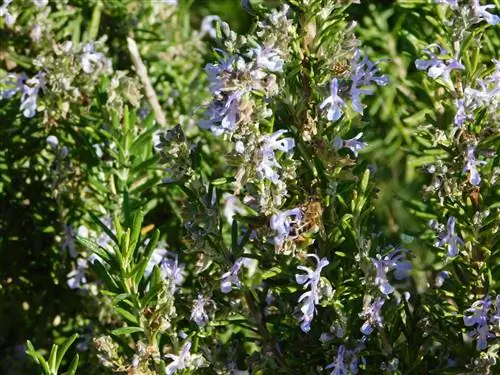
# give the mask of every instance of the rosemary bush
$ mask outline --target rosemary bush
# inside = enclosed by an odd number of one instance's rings
[[[389,2],[333,0],[246,1],[0,0],[0,333],[1,373],[86,374],[398,374],[495,374],[500,370],[497,360],[500,344],[499,144],[500,104],[500,0],[401,0]]]

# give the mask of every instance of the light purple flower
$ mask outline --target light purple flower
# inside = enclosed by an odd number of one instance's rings
[[[77,268],[67,274],[67,282],[68,286],[72,289],[76,289],[81,288],[82,284],[85,284],[87,281],[85,273],[88,267],[87,260],[82,258],[77,258]]]
[[[185,274],[184,270],[185,266],[183,263],[179,264],[177,256],[173,259],[167,258],[166,257],[161,261],[160,266],[161,275],[164,280],[170,280],[170,289],[171,295],[175,293],[177,286],[182,284],[184,280]]]
[[[233,286],[237,288],[241,288],[241,283],[238,277],[238,273],[239,273],[242,266],[248,266],[248,259],[243,257],[239,257],[229,271],[225,273],[221,276],[221,282],[220,289],[222,293],[226,294],[232,291]]]
[[[154,266],[160,264],[162,261],[166,256],[168,252],[164,247],[160,245],[160,247],[157,247],[153,252],[146,266],[145,272],[145,276],[148,277],[151,273],[153,270]]]
[[[320,109],[323,109],[328,106],[327,117],[328,121],[336,121],[340,118],[343,113],[341,107],[345,107],[346,105],[343,99],[338,96],[338,82],[337,78],[333,78],[330,84],[330,96],[325,99],[320,105]]]
[[[43,8],[48,5],[49,0],[32,0],[33,4],[38,8],[40,9]]]
[[[180,355],[168,354],[164,356],[173,360],[165,369],[165,375],[172,375],[178,371],[181,370],[189,369],[193,370],[201,366],[203,360],[201,356],[197,354],[191,355],[190,350],[192,345],[191,341],[187,341],[182,347],[181,352],[178,354]]]
[[[228,193],[224,193],[223,198],[223,203],[224,207],[223,210],[223,214],[229,224],[231,225],[233,221],[233,218],[236,214],[243,215],[246,213],[244,206],[236,196]]]
[[[439,288],[443,285],[445,281],[449,276],[449,272],[445,271],[442,271],[438,273],[435,278],[435,285],[438,289]]]
[[[85,73],[90,74],[94,72],[98,68],[100,64],[107,64],[107,61],[103,53],[99,52],[96,52],[95,45],[92,43],[88,43],[83,46],[82,56],[81,54],[80,60],[82,68]]]
[[[470,117],[471,116],[467,115],[464,103],[464,99],[459,99],[455,100],[455,105],[457,109],[457,111],[454,118],[454,122],[457,127],[462,127],[466,120],[470,118]]]
[[[295,274],[296,281],[299,285],[303,285],[304,288],[310,288],[310,290],[304,293],[299,297],[298,302],[302,302],[301,311],[303,315],[301,319],[301,324],[300,326],[303,332],[308,332],[316,310],[315,305],[319,304],[320,299],[319,286],[321,280],[321,276],[320,274],[323,268],[327,266],[330,262],[325,258],[319,259],[318,255],[312,254],[305,255],[315,259],[317,264],[314,270],[304,266],[297,266],[298,269],[307,273],[303,274]]]
[[[45,91],[45,73],[39,72],[33,77],[25,82],[23,86],[21,100],[21,104],[20,109],[23,113],[26,118],[31,118],[35,116],[37,108],[37,101],[38,95],[40,90]]]
[[[464,318],[464,324],[469,327],[475,325],[483,325],[488,324],[488,317],[487,313],[492,306],[492,302],[490,297],[486,297],[474,302],[469,309],[465,310]]]
[[[292,225],[295,222],[300,222],[302,219],[302,213],[300,208],[296,208],[284,211],[283,211],[273,215],[270,220],[270,228],[277,233],[274,239],[274,243],[280,247],[289,236]],[[294,218],[292,221],[292,217]]]
[[[193,306],[191,312],[190,319],[196,323],[200,327],[204,326],[208,321],[209,317],[205,309],[207,305],[214,305],[214,301],[199,294],[197,298],[193,302]]]
[[[458,8],[458,0],[435,0],[436,5],[437,4],[441,4],[448,5],[455,9]]]
[[[488,312],[493,305],[490,297],[488,296],[483,299],[477,301],[472,304],[471,308],[465,310],[464,317],[463,319],[465,326],[470,327],[476,325],[475,329],[468,334],[472,337],[476,337],[477,339],[476,350],[481,351],[488,347],[487,340],[496,336],[489,331],[489,325]]]
[[[283,71],[284,61],[279,55],[279,51],[273,48],[257,46],[258,47],[253,48],[250,53],[252,57],[256,59],[256,63],[258,67],[274,73]]]
[[[387,273],[394,270],[394,275],[397,280],[401,280],[407,277],[412,267],[412,263],[406,260],[407,249],[395,249],[383,258],[378,254],[376,258],[371,258],[371,261],[376,270],[376,274],[374,283],[384,295],[389,295],[394,291],[394,287],[388,282]]]
[[[346,375],[348,374],[346,366],[344,362],[345,348],[343,345],[339,345],[337,356],[334,362],[326,366],[325,369],[333,369],[330,375]]]
[[[362,326],[360,330],[366,336],[370,335],[373,331],[374,327],[379,327],[379,328],[383,326],[383,318],[381,315],[381,310],[384,304],[385,300],[379,297],[377,297],[372,303],[364,307],[362,314],[366,320]]]
[[[448,219],[445,231],[439,234],[438,239],[435,246],[441,247],[446,245],[448,250],[448,257],[454,257],[458,255],[459,251],[458,246],[464,243],[462,239],[456,235],[455,230],[456,220],[452,215]]]
[[[415,61],[415,65],[418,70],[427,70],[429,76],[434,79],[441,77],[443,81],[447,84],[452,84],[450,75],[453,70],[462,70],[466,68],[455,58],[449,59],[447,60],[442,56],[447,54],[448,52],[443,48],[439,45],[432,45],[423,50],[430,58],[426,60],[418,59]],[[430,51],[430,47],[436,46],[439,50],[439,56]]]
[[[358,157],[358,151],[363,150],[367,145],[367,143],[360,140],[363,134],[364,133],[359,133],[353,138],[346,140],[341,140],[343,139],[337,136],[334,138],[333,143],[334,148],[338,149],[343,148],[348,148],[353,153],[355,157]]]
[[[210,15],[204,17],[201,24],[200,36],[205,36],[203,35],[207,34],[213,39],[217,38],[216,37],[216,29],[213,25],[214,23],[219,22],[221,21],[220,17],[215,15]]]
[[[394,291],[394,287],[388,282],[386,273],[388,269],[385,262],[380,257],[377,259],[371,258],[372,263],[376,270],[376,276],[374,282],[375,285],[379,287],[382,294],[389,295]]]
[[[12,26],[15,22],[15,17],[10,13],[9,12],[8,7],[12,0],[3,0],[3,4],[0,8],[0,17],[3,17],[5,22],[8,26]]]
[[[76,247],[75,240],[75,235],[72,227],[69,223],[65,225],[65,230],[64,239],[61,245],[61,249],[64,251],[68,251],[69,255],[73,258],[77,258],[78,254]]]
[[[379,86],[385,86],[388,82],[388,77],[384,75],[378,75],[379,69],[377,65],[381,60],[377,61],[374,63],[369,60],[365,55],[361,61],[361,52],[357,49],[351,62],[351,86],[350,91],[351,101],[351,105],[354,111],[361,114],[363,113],[363,105],[361,102],[361,95],[372,95],[374,91],[371,86],[375,84]]]
[[[479,0],[472,0],[472,9],[474,13],[480,20],[484,20],[485,21],[491,25],[495,25],[499,23],[500,22],[500,18],[498,15],[492,14],[487,11],[487,9],[495,9],[496,7],[495,5],[491,4],[481,6]]]
[[[480,175],[477,169],[477,166],[486,164],[486,161],[477,161],[474,154],[475,150],[475,146],[469,145],[467,149],[466,160],[466,164],[463,170],[465,172],[469,172],[469,176],[468,178],[470,183],[475,186],[479,185],[481,181]]]
[[[24,85],[27,78],[26,73],[16,74],[11,73],[7,75],[4,79],[4,83],[9,87],[14,85],[14,87],[4,90],[0,92],[0,100],[4,99],[8,99],[12,97],[23,90]]]
[[[260,158],[256,169],[260,178],[264,178],[275,184],[279,184],[280,178],[277,170],[281,169],[281,165],[278,163],[275,152],[278,151],[289,153],[294,149],[295,143],[294,139],[289,137],[280,139],[279,138],[288,131],[285,130],[279,130],[270,135],[265,135],[261,137],[261,145],[259,150]]]

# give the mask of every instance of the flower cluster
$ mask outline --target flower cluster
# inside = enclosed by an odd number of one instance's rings
[[[363,105],[360,98],[365,95],[373,95],[374,91],[372,85],[385,86],[388,82],[388,77],[384,75],[379,75],[379,71],[378,62],[371,62],[366,55],[362,59],[360,50],[356,49],[353,57],[350,61],[350,74],[349,87],[348,91],[352,109],[355,113],[363,114]],[[320,105],[320,109],[328,108],[326,117],[330,121],[335,121],[339,120],[343,113],[342,108],[346,107],[346,101],[339,96],[339,82],[338,78],[332,78],[330,85],[330,94]]]
[[[287,131],[279,130],[272,133],[263,132],[261,123],[273,120],[272,99],[278,92],[278,83],[281,78],[289,48],[287,43],[295,30],[287,18],[288,6],[284,6],[282,10],[274,12],[258,24],[259,29],[256,34],[259,40],[249,43],[246,39],[239,40],[224,22],[221,26],[225,36],[227,51],[217,49],[220,59],[219,63],[206,65],[212,99],[208,106],[206,114],[207,118],[200,124],[202,128],[211,129],[213,133],[233,142],[234,148],[234,156],[240,160],[240,166],[236,176],[236,191],[241,190],[247,183],[256,184],[258,188],[258,196],[253,197],[259,211],[268,212],[281,205],[282,198],[287,194],[286,185],[283,180],[294,175],[278,161],[277,150],[289,158],[295,146],[293,138],[281,138]],[[283,34],[277,39],[272,26],[277,24],[284,25]]]

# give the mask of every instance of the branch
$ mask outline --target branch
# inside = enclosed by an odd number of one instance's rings
[[[166,120],[153,87],[150,80],[148,75],[147,70],[140,56],[137,45],[134,39],[128,36],[127,39],[128,49],[137,74],[139,77],[144,87],[145,91],[145,95],[152,109],[155,114],[156,121],[162,126],[166,125]]]

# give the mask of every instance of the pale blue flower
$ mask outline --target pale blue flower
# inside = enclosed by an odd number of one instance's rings
[[[185,274],[184,270],[185,266],[183,263],[179,264],[177,256],[174,257],[176,258],[172,259],[166,257],[161,261],[160,266],[161,275],[164,280],[170,280],[170,290],[171,294],[174,294],[177,286],[182,284],[184,280]]]
[[[77,265],[75,269],[67,274],[67,282],[68,286],[72,289],[76,289],[81,288],[81,286],[87,282],[86,275],[86,271],[88,267],[87,260],[82,258],[77,258]]]
[[[438,4],[442,4],[451,6],[453,8],[458,8],[458,0],[435,0],[435,3]]]
[[[337,121],[341,117],[343,113],[341,107],[345,107],[346,105],[343,99],[338,96],[338,82],[337,78],[333,78],[330,84],[330,96],[325,99],[320,105],[320,109],[323,109],[328,106],[327,117],[328,121]]]
[[[462,64],[455,58],[444,60],[446,59],[442,56],[447,54],[448,52],[443,48],[439,45],[435,44],[437,45],[432,45],[423,50],[430,58],[426,60],[418,59],[415,61],[415,65],[418,70],[427,70],[428,74],[431,78],[436,79],[440,77],[447,85],[452,83],[450,75],[453,70],[461,70],[465,69],[464,65]],[[430,49],[432,47],[437,47],[439,50],[439,56],[433,53]]]
[[[376,258],[371,258],[371,261],[375,268],[376,272],[374,283],[384,295],[389,295],[394,291],[394,287],[389,282],[387,278],[387,273],[394,270],[394,276],[397,280],[401,280],[407,277],[412,268],[412,264],[406,260],[405,256],[407,251],[406,249],[395,249],[383,258],[378,254]]]
[[[48,5],[49,0],[32,0],[33,3],[37,8],[41,9]]]
[[[8,99],[12,97],[23,90],[25,82],[27,78],[26,73],[16,74],[11,73],[7,75],[4,79],[4,84],[11,88],[4,90],[0,92],[0,100],[4,99]]]
[[[71,258],[77,258],[78,254],[78,253],[75,242],[75,235],[72,227],[70,224],[66,224],[65,227],[64,239],[61,245],[61,249],[68,252]]]
[[[293,223],[301,222],[302,218],[302,213],[300,208],[295,208],[285,211],[279,212],[273,215],[270,220],[270,228],[277,233],[274,239],[274,243],[280,247],[289,236]]]
[[[374,91],[370,86],[374,84],[381,86],[387,85],[388,81],[388,77],[384,75],[378,75],[379,69],[377,65],[379,61],[374,63],[369,60],[367,56],[364,56],[361,60],[361,52],[357,49],[351,62],[351,86],[350,91],[351,101],[351,105],[354,111],[361,114],[363,113],[363,105],[361,102],[361,95],[372,95]]]
[[[333,145],[335,149],[348,148],[353,153],[355,157],[358,157],[358,151],[363,150],[367,145],[367,143],[360,140],[363,134],[364,133],[359,133],[354,137],[350,139],[346,140],[344,140],[338,136],[335,137],[333,141]]]
[[[308,332],[316,310],[315,305],[319,304],[320,299],[319,286],[321,280],[321,276],[320,274],[323,268],[327,266],[330,262],[325,258],[320,259],[316,254],[307,254],[306,256],[315,259],[317,264],[314,270],[304,266],[299,266],[296,268],[307,273],[303,274],[295,274],[296,281],[299,285],[303,285],[304,288],[310,288],[310,290],[304,293],[299,297],[298,302],[303,304],[300,309],[302,313],[301,324],[300,326],[303,332]]]
[[[53,150],[57,149],[59,142],[58,138],[54,135],[50,135],[46,138],[46,142]]]
[[[251,56],[256,59],[256,63],[258,67],[274,73],[283,71],[284,61],[280,55],[278,50],[268,47],[257,46],[251,50]]]
[[[233,218],[236,214],[243,215],[246,213],[245,207],[235,195],[227,193],[224,193],[223,198],[223,204],[224,206],[223,210],[223,214],[229,224],[231,225],[233,221]]]
[[[190,320],[194,321],[200,328],[205,325],[209,320],[209,316],[205,309],[207,305],[214,305],[214,301],[199,294],[197,298],[193,302],[193,306],[191,311]]]
[[[456,220],[452,215],[448,219],[445,231],[439,234],[439,238],[437,242],[436,241],[436,246],[441,247],[446,245],[448,250],[448,257],[454,257],[458,255],[459,251],[458,246],[464,244],[463,240],[456,235],[455,230]]]
[[[204,17],[201,24],[200,36],[205,36],[203,35],[208,34],[212,39],[216,39],[216,29],[213,25],[214,23],[221,22],[221,20],[219,16],[214,15],[210,15]]]
[[[469,309],[465,310],[464,318],[464,323],[466,326],[481,325],[488,325],[488,312],[492,305],[491,297],[487,296],[485,298],[478,300],[473,303]]]
[[[348,372],[346,366],[344,362],[345,348],[343,345],[340,345],[338,349],[337,356],[334,362],[325,367],[325,369],[333,369],[330,375],[348,375]]]
[[[286,133],[286,130],[279,130],[270,135],[265,135],[261,137],[259,150],[260,158],[256,169],[260,178],[264,178],[277,185],[281,179],[277,171],[282,168],[277,160],[275,152],[280,151],[286,153],[290,153],[296,145],[294,139],[289,137],[285,138],[281,138],[282,135]]]
[[[2,6],[0,6],[0,17],[3,17],[5,22],[8,26],[13,26],[15,22],[15,17],[9,12],[8,7],[11,2],[12,4],[12,0],[4,0]]]
[[[362,326],[360,330],[366,336],[370,335],[373,331],[374,327],[379,327],[380,329],[383,325],[383,318],[381,314],[381,310],[384,304],[385,300],[379,297],[377,297],[372,303],[364,307],[362,314],[366,320]]]
[[[194,370],[201,366],[203,362],[203,360],[201,356],[197,354],[191,354],[190,351],[192,345],[191,341],[187,341],[182,347],[181,352],[178,354],[180,355],[168,354],[164,356],[173,360],[165,369],[165,375],[172,375],[178,371],[187,369]]]
[[[486,161],[477,161],[474,154],[475,152],[475,146],[469,145],[467,149],[466,160],[466,164],[463,170],[465,172],[469,172],[468,178],[470,183],[475,186],[479,185],[481,181],[480,175],[477,169],[477,166],[486,164]]]
[[[489,325],[488,312],[493,305],[490,297],[487,296],[483,299],[477,301],[472,304],[471,308],[465,310],[464,317],[464,323],[466,327],[476,326],[474,330],[468,333],[472,337],[476,337],[477,339],[476,349],[479,351],[486,349],[488,345],[487,340],[496,336],[489,331]]]
[[[479,0],[472,0],[472,9],[474,13],[480,20],[484,20],[485,21],[491,25],[495,25],[499,23],[500,22],[500,18],[498,15],[492,14],[487,11],[487,9],[495,9],[496,7],[495,5],[491,4],[481,6]]]
[[[238,277],[238,275],[242,266],[247,266],[248,262],[247,258],[241,257],[236,260],[236,261],[229,271],[225,273],[221,276],[221,282],[220,289],[222,293],[226,294],[232,291],[233,286],[237,288],[241,288],[241,283]]]
[[[160,246],[153,250],[153,252],[146,266],[145,272],[145,276],[148,277],[152,273],[154,266],[160,264],[162,261],[166,256],[168,252],[161,244]],[[149,240],[145,243],[146,247],[149,241]]]
[[[99,66],[107,63],[104,54],[100,52],[96,52],[94,43],[88,43],[83,46],[82,54],[80,58],[81,65],[84,72],[88,74],[93,73]]]
[[[457,99],[455,102],[456,108],[457,106],[457,111],[454,118],[455,125],[458,127],[462,127],[467,118],[465,110],[464,101],[463,99]]]
[[[22,92],[20,109],[25,117],[30,118],[34,117],[36,113],[37,107],[37,101],[38,95],[40,90],[45,91],[45,73],[39,72],[33,77],[25,82]]]
[[[442,271],[438,273],[435,278],[435,286],[438,288],[442,287],[442,286],[447,278],[449,277],[449,272],[445,271]]]

